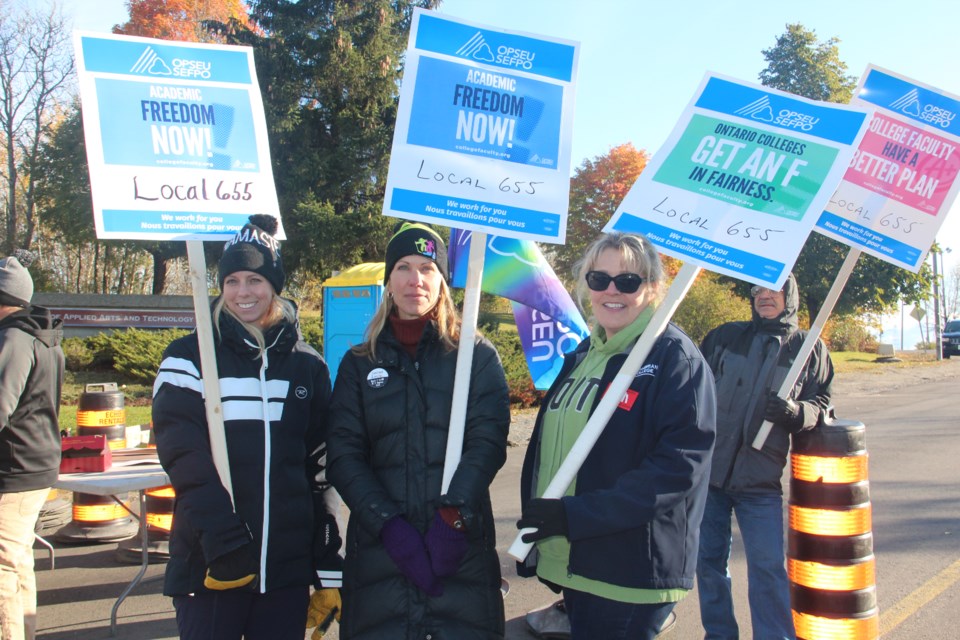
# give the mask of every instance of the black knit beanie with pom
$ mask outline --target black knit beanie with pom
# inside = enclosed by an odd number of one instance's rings
[[[218,264],[218,283],[222,292],[224,279],[232,273],[239,271],[251,271],[259,274],[269,281],[278,295],[282,291],[285,280],[285,274],[281,257],[279,241],[274,238],[278,228],[278,220],[272,216],[263,214],[257,214],[249,216],[249,222],[243,226],[233,238],[226,243],[224,252]]]

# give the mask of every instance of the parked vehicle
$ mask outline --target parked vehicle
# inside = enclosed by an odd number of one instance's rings
[[[942,334],[942,354],[943,358],[949,358],[953,355],[960,355],[960,319],[948,321],[945,325]]]

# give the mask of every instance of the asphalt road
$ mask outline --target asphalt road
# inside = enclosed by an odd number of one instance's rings
[[[834,394],[838,417],[862,421],[867,426],[867,445],[870,456],[870,480],[881,633],[884,640],[954,640],[960,633],[960,416],[960,358],[931,369],[841,376]],[[116,543],[76,547],[56,545],[55,570],[51,570],[48,551],[38,546],[36,551],[39,600],[38,638],[45,640],[100,640],[110,638],[109,619],[113,602],[136,573],[137,567],[116,561]],[[506,600],[507,640],[528,640],[534,637],[525,631],[524,614],[556,598],[536,581],[517,578],[512,560],[505,554],[516,533],[515,522],[519,516],[517,489],[523,446],[511,446],[506,465],[494,482],[493,491],[503,572],[512,587]],[[150,565],[146,579],[119,608],[118,639],[159,640],[177,637],[171,602],[160,594],[163,565]],[[737,612],[743,640],[751,639],[742,548],[736,541],[732,566]],[[664,637],[684,640],[702,637],[695,592],[677,606],[678,624]],[[325,638],[337,640],[336,625]]]

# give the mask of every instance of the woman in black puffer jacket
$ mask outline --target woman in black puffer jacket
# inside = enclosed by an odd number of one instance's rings
[[[159,459],[170,478],[176,494],[164,593],[173,598],[180,640],[302,640],[309,602],[336,602],[341,575],[340,540],[336,520],[341,501],[324,477],[325,431],[330,395],[330,376],[321,356],[299,338],[294,304],[280,297],[285,279],[274,217],[254,214],[228,245],[217,267],[222,294],[214,303],[215,354],[233,498],[223,485],[212,455],[204,405],[204,387],[198,338],[195,333],[173,341],[166,350],[155,382],[152,415]],[[318,588],[311,599],[310,584]]]
[[[466,415],[462,458],[444,495],[441,489],[460,326],[445,279],[447,274],[445,248],[439,236],[426,225],[402,223],[388,244],[386,259],[386,297],[369,325],[365,342],[347,353],[340,363],[331,404],[327,475],[350,508],[342,593],[343,609],[340,632],[343,640],[462,640],[503,638],[504,615],[489,486],[505,459],[510,416],[507,387],[498,355],[488,341],[479,337],[475,345]]]

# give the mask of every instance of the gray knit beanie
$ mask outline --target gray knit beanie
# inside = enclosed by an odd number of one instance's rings
[[[34,283],[30,274],[17,257],[11,256],[0,260],[0,304],[9,306],[30,307],[34,289]]]

